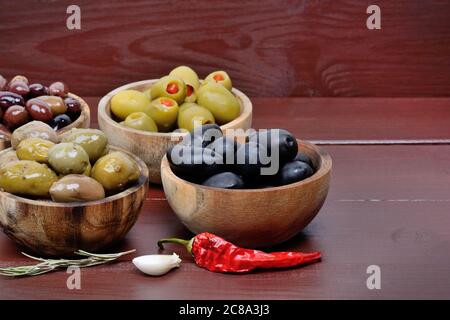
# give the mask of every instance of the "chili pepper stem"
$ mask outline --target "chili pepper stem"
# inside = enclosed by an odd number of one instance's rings
[[[192,246],[194,238],[190,239],[192,240],[187,240],[176,238],[168,238],[164,239],[160,239],[158,242],[158,246],[160,249],[164,249],[163,243],[174,243],[184,245],[187,250],[190,253],[192,253]]]

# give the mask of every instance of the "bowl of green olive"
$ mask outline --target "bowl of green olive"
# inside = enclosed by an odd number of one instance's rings
[[[98,129],[73,129],[60,136],[50,135],[51,129],[46,123],[31,122],[17,130],[12,134],[13,147],[0,151],[0,225],[9,237],[27,250],[45,256],[71,256],[78,249],[94,252],[110,246],[123,239],[136,221],[143,204],[148,186],[148,170],[146,165],[141,159],[125,150],[109,145],[106,135]]]
[[[217,124],[225,131],[229,129],[247,129],[251,127],[252,117],[252,103],[246,95],[232,86],[231,79],[225,71],[216,71],[206,76],[204,80],[200,80],[196,72],[187,66],[181,66],[172,70],[168,75],[158,79],[139,81],[122,86],[110,92],[101,99],[98,106],[98,119],[100,128],[106,133],[112,145],[121,147],[139,156],[148,165],[150,182],[160,184],[161,180],[160,168],[162,159],[167,149],[180,141],[185,134],[193,129],[196,125]]]
[[[307,226],[317,214],[324,203],[328,193],[333,160],[326,151],[311,143],[297,139],[285,129],[251,130],[246,138],[240,141],[222,133],[219,127],[206,124],[196,135],[192,132],[178,144],[168,149],[161,166],[162,183],[168,203],[183,224],[194,233],[211,232],[244,247],[266,247],[279,244],[293,237]]]

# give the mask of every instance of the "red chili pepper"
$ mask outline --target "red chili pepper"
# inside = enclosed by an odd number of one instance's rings
[[[257,250],[240,248],[222,238],[210,233],[205,232],[195,236],[190,240],[186,240],[174,238],[166,239],[162,239],[158,242],[158,246],[163,249],[163,243],[176,243],[184,245],[188,251],[192,254],[197,265],[214,272],[221,272],[244,273],[260,268],[264,269],[273,268],[285,268],[298,266],[319,261],[321,257],[321,252],[304,253],[300,252],[281,252],[267,253]]]

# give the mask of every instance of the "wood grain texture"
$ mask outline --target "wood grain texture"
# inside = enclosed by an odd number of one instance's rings
[[[129,154],[137,163],[141,172],[139,179],[134,185],[119,193],[100,200],[81,203],[59,203],[43,200],[32,200],[0,191],[0,225],[5,233],[13,240],[27,250],[36,254],[47,256],[72,256],[75,251],[79,249],[94,252],[108,247],[122,240],[136,221],[141,210],[148,188],[148,171],[145,163],[134,155]],[[0,152],[0,156],[8,152],[13,149],[7,149]],[[113,146],[111,150],[118,150]]]
[[[204,232],[209,232],[222,237],[242,247],[255,248],[274,246],[286,241],[296,235],[312,221],[324,203],[329,189],[332,164],[330,156],[321,148],[309,143],[298,140],[299,151],[308,155],[312,160],[316,171],[314,175],[305,180],[280,187],[248,190],[227,190],[202,186],[188,182],[178,177],[172,171],[166,156],[164,157],[161,166],[161,176],[165,195],[170,206],[180,220],[188,229],[196,234]]]
[[[176,65],[185,64],[192,66],[203,76],[216,69],[228,70],[235,85],[251,96],[450,96],[450,2],[445,0],[380,0],[375,3],[381,7],[382,29],[373,31],[366,28],[366,9],[374,1],[364,0],[315,0],[213,1],[168,1],[95,1],[77,0],[82,12],[82,30],[70,31],[66,28],[66,9],[71,1],[31,0],[22,1],[4,0],[0,13],[0,54],[2,62],[0,72],[9,78],[18,73],[26,74],[32,81],[49,83],[57,79],[66,80],[72,91],[83,95],[101,96],[115,87],[139,80],[157,78],[167,73]]]
[[[97,112],[97,116],[99,127],[108,137],[110,144],[120,147],[138,156],[147,164],[149,171],[149,182],[161,184],[161,160],[166,153],[167,149],[181,141],[183,134],[177,133],[147,132],[126,127],[121,125],[112,118],[110,102],[113,96],[119,92],[124,90],[133,89],[144,91],[152,86],[157,80],[147,80],[129,84],[115,89],[103,97],[98,104]],[[240,105],[241,112],[239,117],[228,123],[221,126],[221,128],[225,133],[229,129],[242,129],[246,130],[251,128],[252,120],[252,104],[249,98],[239,90],[233,88],[233,93],[236,97]]]

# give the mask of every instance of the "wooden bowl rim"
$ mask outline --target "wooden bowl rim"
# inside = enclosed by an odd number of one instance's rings
[[[69,125],[56,131],[58,135],[62,134],[76,127],[83,122],[85,118],[89,117],[90,119],[90,110],[89,106],[85,101],[85,100],[78,96],[72,93],[68,93],[67,96],[76,99],[80,102],[81,108],[81,112],[78,118],[73,122]],[[4,139],[10,140],[12,133],[13,132],[8,131],[4,131],[1,127],[0,129],[0,138],[6,140]]]
[[[140,158],[133,154],[121,148],[114,146],[110,146],[110,150],[115,151],[120,151],[125,153],[133,158],[137,163],[140,170],[140,175],[137,184],[130,187],[124,190],[119,193],[106,197],[103,199],[91,201],[79,202],[56,202],[49,200],[36,200],[30,199],[9,193],[10,192],[0,191],[0,194],[6,197],[22,203],[52,207],[68,208],[89,206],[111,202],[119,199],[129,195],[135,192],[140,189],[143,185],[148,184],[148,178],[149,174],[147,166]],[[4,153],[13,150],[11,147],[0,151],[0,156]]]
[[[238,192],[241,193],[251,193],[266,192],[277,191],[298,188],[320,179],[331,172],[332,166],[332,158],[324,149],[312,143],[297,139],[298,144],[311,150],[317,154],[321,160],[320,168],[311,176],[301,181],[281,186],[257,189],[224,189],[205,186],[184,180],[173,173],[168,162],[166,155],[164,155],[161,165],[161,172],[166,172],[172,180],[179,184],[185,184],[190,185],[196,188],[217,192],[234,193]]]
[[[155,83],[160,79],[150,79],[148,80],[143,80],[126,84],[111,91],[101,98],[98,105],[98,117],[102,118],[112,126],[118,130],[122,130],[134,134],[138,133],[144,136],[155,137],[175,137],[173,138],[181,137],[187,134],[187,132],[170,132],[166,133],[158,132],[150,132],[131,128],[123,126],[114,120],[107,114],[106,109],[113,96],[119,92],[125,90],[129,90],[139,86],[148,85]],[[241,120],[251,116],[252,112],[252,104],[249,98],[241,91],[233,87],[232,90],[233,94],[242,102],[242,111],[239,117],[228,123],[221,126],[222,131],[226,130]]]

